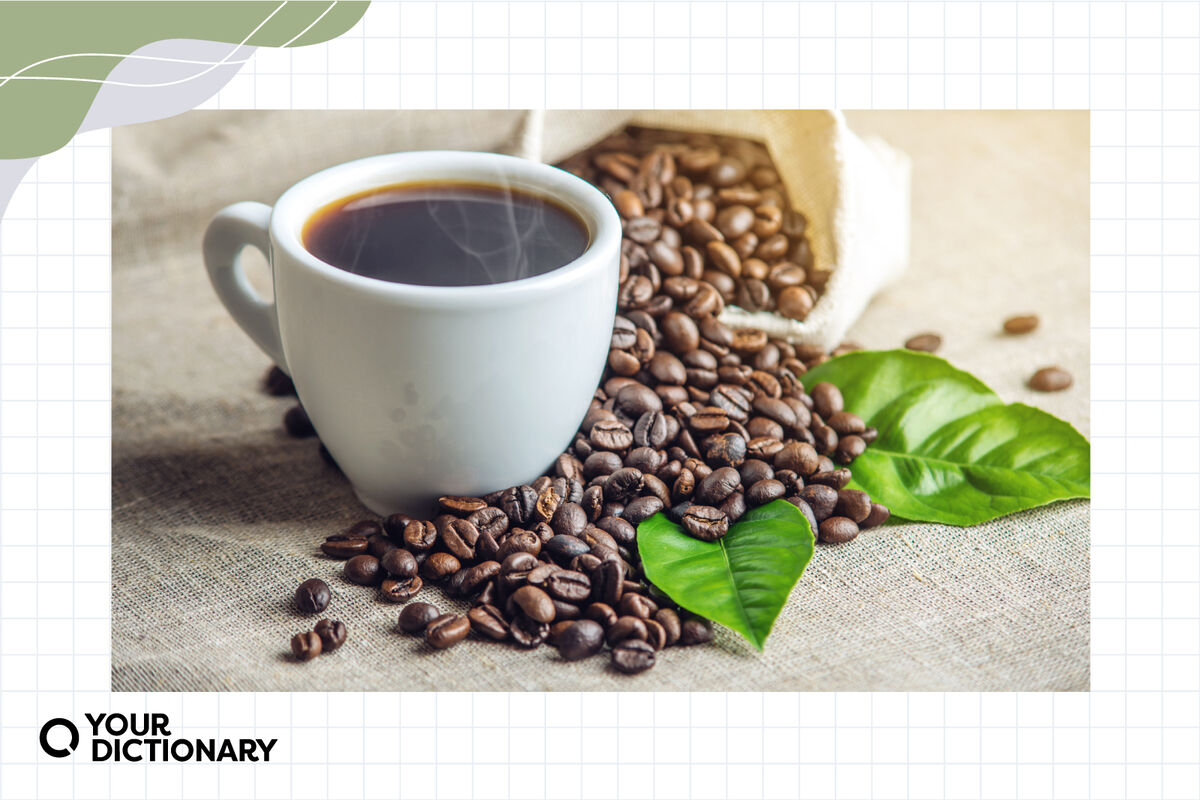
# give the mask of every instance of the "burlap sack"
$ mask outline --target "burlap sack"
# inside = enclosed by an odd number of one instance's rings
[[[315,546],[325,535],[364,514],[342,477],[318,458],[315,441],[289,439],[278,424],[290,402],[265,396],[257,385],[267,361],[230,319],[211,292],[199,255],[199,241],[211,213],[237,199],[272,202],[286,186],[322,167],[374,153],[430,146],[520,151],[537,146],[554,159],[559,124],[602,127],[591,120],[619,117],[547,113],[544,130],[520,112],[193,112],[182,117],[113,131],[113,690],[453,689],[466,690],[1086,689],[1088,684],[1088,504],[1064,503],[968,529],[906,524],[869,532],[847,547],[819,547],[760,656],[726,630],[709,647],[665,650],[655,670],[633,679],[613,673],[602,658],[564,665],[549,647],[531,653],[474,640],[436,654],[393,629],[397,610],[340,578],[340,563],[320,557]],[[849,335],[872,347],[894,346],[922,328],[947,334],[946,354],[1011,399],[1039,403],[1087,431],[1087,115],[871,114],[850,117],[855,128],[873,128],[913,157],[913,265],[903,281],[871,305]],[[341,651],[302,665],[287,658],[287,639],[314,622],[295,613],[289,598],[302,578],[328,579],[335,596],[328,613],[348,623],[351,638]],[[1001,341],[994,333],[1003,310],[1042,310],[1026,287],[1052,284],[1056,307],[1041,333],[1022,342]],[[1042,360],[1061,363],[1077,375],[1076,389],[1055,396],[1033,396],[1021,383]],[[433,591],[428,597],[448,609],[460,608]],[[1040,258],[1021,258],[1033,246]]]

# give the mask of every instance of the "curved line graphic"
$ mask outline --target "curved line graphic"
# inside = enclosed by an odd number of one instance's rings
[[[316,25],[337,5],[337,0],[333,0],[327,8],[306,27],[286,42],[279,47],[287,47],[299,39]]]
[[[242,47],[268,22],[287,5],[288,0],[284,0],[269,14],[239,43],[221,61],[209,64],[207,68],[193,75],[180,79],[161,83],[139,84],[112,82],[102,79],[44,76],[21,76],[24,72],[45,63],[60,59],[98,54],[69,54],[52,57],[30,64],[0,81],[0,89],[11,80],[45,80],[113,85],[137,88],[158,88],[182,84],[206,74],[219,66],[230,63],[229,58]],[[327,14],[332,6],[321,15]]]

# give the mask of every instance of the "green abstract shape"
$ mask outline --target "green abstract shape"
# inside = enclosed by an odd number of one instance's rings
[[[75,135],[102,84],[77,80],[7,80],[8,76],[71,78],[98,81],[106,78],[123,57],[152,42],[168,39],[193,39],[253,46],[304,46],[332,39],[350,29],[364,14],[369,2],[355,0],[256,0],[244,2],[1,2],[0,12],[0,158],[13,159],[35,157],[59,149]]]

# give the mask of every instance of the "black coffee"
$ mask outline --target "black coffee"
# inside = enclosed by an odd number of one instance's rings
[[[501,283],[542,274],[564,266],[580,256],[589,244],[586,226],[571,212],[544,197],[518,190],[478,184],[441,182],[394,185],[347,197],[321,209],[306,223],[302,236],[305,248],[325,262],[349,272],[391,282],[432,286],[465,286]]]

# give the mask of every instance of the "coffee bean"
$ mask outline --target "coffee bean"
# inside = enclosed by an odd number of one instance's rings
[[[622,502],[635,495],[641,488],[643,481],[642,473],[638,469],[628,468],[622,468],[610,474],[604,485],[604,492],[606,500]]]
[[[380,563],[389,576],[408,579],[416,575],[418,568],[417,562],[412,553],[401,548],[397,548],[390,551],[381,558]]]
[[[498,608],[489,604],[484,604],[471,609],[467,614],[471,630],[482,636],[497,641],[503,641],[509,637],[509,625]]]
[[[467,516],[474,512],[487,507],[487,503],[480,498],[457,496],[443,496],[438,499],[438,504],[441,509],[448,513],[463,517]]]
[[[835,456],[839,463],[846,464],[850,464],[866,450],[867,444],[861,436],[854,435],[846,436],[840,438],[835,452]]]
[[[270,396],[287,396],[296,394],[295,386],[291,378],[277,366],[273,365],[264,376],[263,381],[263,388]]]
[[[645,640],[647,633],[643,618],[632,616],[618,616],[617,620],[606,630],[606,641],[611,647],[620,642],[630,639]]]
[[[702,505],[717,505],[735,491],[741,479],[737,471],[731,467],[722,467],[715,470],[699,482],[694,494],[695,501]]]
[[[663,510],[665,503],[657,496],[643,496],[632,501],[625,507],[622,518],[632,525],[637,525]],[[648,480],[654,476],[646,476]]]
[[[576,604],[588,599],[592,592],[591,580],[583,573],[571,570],[560,570],[550,575],[547,579],[545,585],[546,591],[552,598]]]
[[[560,505],[549,523],[556,534],[577,536],[587,525],[587,516],[582,507],[578,503],[568,502]]]
[[[346,562],[343,573],[346,579],[357,584],[369,586],[378,584],[384,575],[378,558],[367,554],[362,554],[353,557]]]
[[[309,661],[322,653],[322,642],[320,636],[315,632],[310,631],[297,634],[291,638],[291,651],[296,659],[302,661]]]
[[[432,522],[414,520],[405,526],[403,536],[404,546],[409,550],[415,552],[422,552],[432,549],[436,543],[438,534],[435,526]]]
[[[801,489],[799,495],[811,508],[818,522],[823,521],[832,515],[838,499],[837,491],[831,487],[818,484],[810,484]]]
[[[436,552],[429,555],[421,566],[421,573],[426,580],[433,581],[441,580],[459,571],[461,564],[458,558],[447,552]]]
[[[685,532],[697,539],[710,542],[722,538],[728,531],[729,521],[724,512],[710,506],[700,505],[693,505],[683,514],[682,521]]]
[[[635,674],[643,672],[653,667],[655,663],[655,649],[647,642],[634,639],[626,639],[615,646],[612,651],[611,661],[614,667],[619,671],[625,674]]]
[[[334,558],[347,559],[366,552],[369,546],[368,538],[362,535],[341,533],[327,537],[321,546],[322,552]]]
[[[596,521],[596,526],[610,535],[621,546],[631,546],[635,543],[636,535],[635,523],[627,519],[616,517],[603,517]]]
[[[423,581],[418,575],[407,578],[399,579],[384,579],[380,585],[380,599],[394,603],[406,603],[418,594],[423,587]]]
[[[624,451],[633,444],[633,435],[627,426],[616,420],[601,420],[594,425],[589,436],[590,443],[601,450],[618,451]]]
[[[602,602],[594,602],[587,607],[584,613],[585,618],[595,621],[602,626],[606,630],[614,624],[617,619],[617,615],[614,609],[609,604]]]
[[[859,522],[859,529],[864,530],[875,527],[882,524],[888,520],[890,516],[890,510],[885,506],[876,502],[871,502],[871,510],[865,520]]]
[[[432,604],[421,602],[407,604],[399,614],[398,625],[405,633],[419,633],[425,630],[428,623],[439,616],[441,612]]]
[[[682,621],[680,638],[678,644],[684,646],[690,646],[711,641],[713,634],[711,622],[701,618],[691,617]]]
[[[658,609],[655,603],[643,595],[631,593],[626,593],[621,597],[616,610],[620,616],[636,617],[644,620],[650,619]]]
[[[319,613],[327,607],[331,598],[331,591],[326,582],[320,579],[312,578],[301,583],[295,591],[294,599],[297,609],[304,614]]]
[[[534,648],[545,642],[549,635],[550,626],[546,623],[534,620],[524,614],[518,614],[510,623],[510,634],[516,643],[527,648]]]
[[[818,471],[807,478],[809,484],[822,484],[839,490],[845,487],[851,477],[850,470],[843,468],[832,470]]]
[[[745,499],[748,506],[756,507],[783,497],[786,491],[783,483],[773,479],[766,479],[754,483],[745,491]]]
[[[834,510],[834,515],[847,517],[859,523],[866,519],[871,511],[871,501],[867,493],[859,490],[844,489],[837,492],[837,500]]]
[[[316,431],[303,407],[296,404],[285,413],[283,420],[285,428],[288,434],[297,438],[308,438],[316,435]]]
[[[446,649],[459,643],[466,637],[472,627],[467,617],[450,614],[442,614],[427,623],[424,636],[426,643],[437,649]]]
[[[737,467],[745,460],[747,449],[746,441],[742,436],[736,433],[726,433],[714,436],[706,450],[705,457],[709,464],[715,467]]]
[[[513,602],[529,617],[538,622],[550,623],[555,619],[555,610],[551,598],[546,592],[534,586],[527,585],[519,588],[512,595]]]
[[[809,393],[814,403],[813,410],[825,420],[838,411],[842,411],[844,407],[844,401],[840,390],[835,386],[827,382],[820,382],[813,387]]]
[[[604,629],[599,623],[590,619],[582,619],[572,623],[556,638],[556,643],[563,660],[574,661],[593,656],[601,650],[605,642]]]
[[[848,542],[858,536],[859,529],[854,520],[843,516],[831,516],[819,524],[819,540],[824,543],[837,544]]]
[[[924,333],[912,337],[905,342],[905,348],[916,351],[932,352],[936,352],[942,344],[942,340],[941,336],[935,333]]]
[[[1006,319],[1002,327],[1006,333],[1016,335],[1025,334],[1034,331],[1038,326],[1040,321],[1038,315],[1018,315]]]
[[[347,627],[340,621],[332,621],[328,619],[322,619],[316,624],[314,631],[318,636],[321,642],[321,652],[331,652],[343,645],[347,637]]]
[[[1043,392],[1055,392],[1064,390],[1072,386],[1073,380],[1071,374],[1059,367],[1048,367],[1039,370],[1031,377],[1028,384],[1031,389]]]
[[[673,609],[667,608],[660,608],[654,615],[654,619],[662,628],[665,634],[665,644],[668,646],[673,645],[680,640],[681,632],[681,621],[677,613]]]

